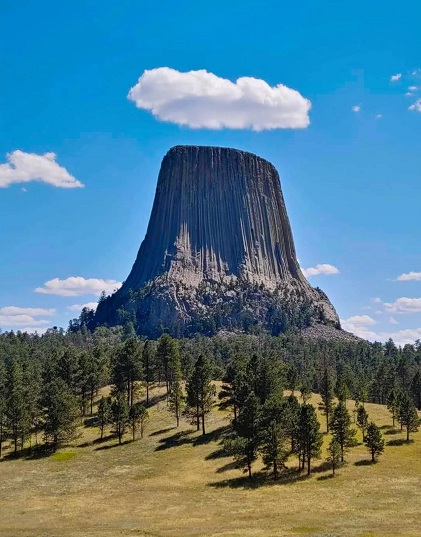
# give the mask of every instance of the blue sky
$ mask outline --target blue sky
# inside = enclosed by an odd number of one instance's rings
[[[0,328],[42,330],[51,325],[67,327],[69,319],[78,315],[78,305],[97,301],[101,289],[111,290],[128,275],[148,223],[161,159],[171,146],[179,144],[223,145],[251,151],[273,162],[278,169],[301,264],[304,269],[327,263],[340,273],[309,275],[310,282],[325,289],[348,328],[371,339],[386,340],[390,335],[401,344],[421,338],[421,32],[421,3],[415,0],[404,3],[307,1],[296,3],[247,1],[109,2],[75,1],[66,5],[60,2],[4,0],[1,7],[0,120]],[[182,73],[201,70],[214,74],[215,79],[196,72],[187,80]],[[246,76],[266,82],[246,81],[248,89],[235,82]],[[212,118],[221,121],[217,130],[210,123]],[[335,272],[323,267],[310,272]],[[228,103],[236,99],[236,114]],[[210,87],[215,90],[211,97],[205,95]],[[128,100],[131,87],[136,95]]]

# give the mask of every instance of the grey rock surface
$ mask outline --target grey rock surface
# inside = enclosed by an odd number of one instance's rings
[[[184,336],[186,326],[199,319],[202,323],[210,316],[217,329],[229,329],[242,325],[245,312],[256,317],[257,322],[270,330],[270,320],[274,307],[305,310],[308,324],[321,323],[339,328],[339,320],[335,309],[322,291],[311,287],[300,270],[296,257],[293,238],[277,171],[271,163],[251,153],[229,148],[193,146],[176,146],[169,151],[162,162],[152,211],[147,231],[130,274],[120,290],[99,305],[95,318],[95,324],[116,324],[121,321],[122,314],[131,316],[139,333],[151,336],[157,335],[165,329]]]

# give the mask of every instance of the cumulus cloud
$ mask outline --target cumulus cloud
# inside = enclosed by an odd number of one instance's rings
[[[62,188],[77,188],[85,186],[69,173],[65,168],[60,166],[56,161],[56,155],[51,152],[40,155],[33,153],[28,153],[18,150],[16,150],[6,155],[8,162],[0,165],[0,188],[5,188],[16,183],[27,183],[33,181],[38,181]]]
[[[309,277],[319,275],[330,275],[339,274],[340,272],[338,268],[330,264],[318,264],[313,267],[305,268],[307,269],[301,268],[301,269],[303,273],[306,277]]]
[[[69,296],[96,295],[100,295],[104,291],[108,294],[113,292],[121,286],[121,282],[114,280],[108,280],[93,278],[86,279],[80,276],[78,277],[70,277],[63,279],[55,278],[44,283],[43,287],[36,287],[35,292],[40,293],[71,297]]]
[[[366,315],[356,315],[345,319],[341,319],[341,327],[345,330],[353,333],[359,337],[372,341],[378,341],[385,342],[391,338],[392,338],[397,345],[413,344],[417,339],[421,339],[421,328],[405,329],[394,331],[374,331],[372,327],[377,321]],[[389,322],[394,325],[399,323],[392,317],[390,317]]]
[[[367,327],[376,324],[376,321],[371,317],[367,315],[356,315],[350,317],[346,319],[341,319],[341,325],[344,330],[351,332],[360,337],[364,339],[375,340],[377,334]]]
[[[390,79],[391,82],[399,81],[401,79],[402,75],[402,73],[398,73],[396,74],[391,76]]]
[[[136,85],[131,88],[128,94],[128,99],[134,102],[138,108],[150,111],[159,120],[193,128],[220,129],[224,128],[237,129],[251,129],[255,131],[286,128],[306,128],[310,122],[308,114],[312,103],[295,90],[281,84],[272,87],[263,80],[250,77],[241,77],[234,82],[220,77],[205,70],[182,72],[166,67],[144,70]]]
[[[409,86],[408,89],[408,91],[413,92],[415,92],[419,90],[420,88],[416,86]]]
[[[80,304],[76,304],[72,305],[67,308],[70,311],[76,312],[80,312],[83,310],[82,309],[86,308],[94,310],[96,310],[98,303],[96,302],[87,302],[89,303]]]
[[[413,110],[419,112],[421,112],[421,99],[417,99],[413,104],[408,107],[408,109],[412,111]]]
[[[397,277],[397,281],[409,281],[413,280],[417,281],[421,281],[421,272],[417,272],[411,271],[408,273],[404,273],[400,275]]]
[[[382,114],[378,114],[374,117],[377,119],[380,119],[384,116]]]
[[[400,297],[392,303],[385,303],[383,304],[386,311],[390,312],[401,313],[416,313],[421,312],[421,298],[416,298]]]
[[[352,111],[356,113],[360,112],[361,110],[361,106],[357,105],[353,105],[355,106],[352,106]]]
[[[50,316],[56,313],[56,309],[32,308],[26,308],[14,306],[8,306],[0,308],[0,326],[9,329],[19,328],[22,331],[27,331],[26,329],[29,325],[33,327],[32,332],[36,327],[48,325],[51,321],[44,319],[36,319],[36,317],[45,316]]]

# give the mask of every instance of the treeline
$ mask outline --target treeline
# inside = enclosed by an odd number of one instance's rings
[[[389,405],[394,417],[404,426],[410,420],[401,416],[402,401],[407,401],[412,410],[414,404],[421,408],[421,342],[399,348],[391,340],[385,344],[360,342],[306,340],[295,334],[272,337],[265,334],[251,335],[221,335],[210,338],[198,336],[191,339],[175,340],[164,334],[158,341],[147,341],[137,338],[132,327],[98,328],[92,333],[82,324],[78,331],[50,329],[43,336],[9,332],[0,334],[0,455],[4,441],[11,441],[14,452],[42,443],[53,450],[75,438],[77,428],[86,416],[95,414],[101,435],[108,426],[120,441],[129,430],[134,438],[139,430],[141,435],[147,421],[151,386],[157,384],[165,386],[165,397],[177,423],[184,416],[205,432],[207,417],[215,397],[212,380],[225,378],[227,386],[252,366],[246,364],[255,359],[270,373],[276,372],[273,389],[266,385],[267,394],[263,397],[255,386],[253,391],[263,409],[270,398],[282,388],[301,391],[304,398],[306,393],[332,394],[339,399],[354,398],[362,403],[369,401]],[[100,389],[111,384],[110,396],[97,400]],[[240,403],[233,407],[235,425],[240,417]],[[326,420],[329,425],[333,410],[326,402]],[[267,421],[259,411],[259,424]]]
[[[225,449],[251,477],[253,463],[260,456],[276,480],[281,471],[285,469],[287,460],[294,456],[298,461],[298,469],[310,475],[313,460],[320,458],[323,438],[316,408],[308,403],[312,390],[305,382],[299,386],[301,403],[295,395],[295,383],[289,396],[284,395],[284,379],[282,363],[256,354],[250,358],[238,357],[229,364],[220,395],[221,406],[232,410],[231,432],[224,443]],[[320,373],[319,383],[321,400],[318,408],[325,417],[325,431],[331,433],[332,439],[328,447],[328,459],[334,472],[339,463],[343,463],[346,451],[356,444],[356,429],[352,424],[361,429],[363,441],[370,453],[372,462],[384,451],[384,441],[380,430],[370,418],[365,408],[365,393],[361,392],[362,400],[356,400],[354,409],[351,414],[346,404],[349,397],[349,390],[341,377],[334,378],[333,372],[326,363]],[[406,431],[408,442],[411,433],[418,430],[419,420],[412,396],[407,392],[393,388],[389,395],[389,407],[394,425],[395,418]]]

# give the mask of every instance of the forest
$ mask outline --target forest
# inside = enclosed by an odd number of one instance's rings
[[[270,475],[277,479],[291,456],[297,459],[300,470],[310,474],[313,461],[320,457],[323,430],[332,434],[328,459],[333,469],[344,461],[345,454],[355,443],[356,428],[360,429],[373,463],[385,449],[381,431],[370,419],[364,405],[369,402],[387,405],[393,424],[398,423],[409,441],[411,433],[418,430],[419,422],[417,411],[421,409],[421,342],[398,348],[391,339],[385,343],[334,341],[303,339],[299,334],[289,333],[275,337],[266,334],[248,335],[221,334],[210,338],[201,336],[177,340],[164,333],[157,341],[138,338],[130,325],[113,328],[100,327],[91,333],[84,325],[77,330],[50,329],[43,335],[8,332],[0,333],[0,456],[4,455],[4,446],[9,446],[7,457],[16,457],[41,450],[49,454],[75,440],[79,426],[88,420],[96,426],[100,439],[108,426],[119,443],[129,436],[134,440],[143,435],[149,419],[148,409],[157,395],[150,396],[152,387],[161,386],[163,398],[177,428],[184,419],[206,435],[207,416],[216,405],[230,412],[231,422],[224,436],[223,449],[235,460],[237,467],[252,477],[254,460],[261,457]],[[317,409],[324,419],[320,423],[314,406],[308,403],[311,393],[319,393],[321,400]],[[351,411],[345,406],[348,399],[355,399],[355,406]],[[104,396],[102,388],[110,386],[109,395]]]

